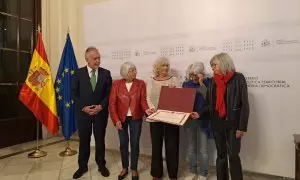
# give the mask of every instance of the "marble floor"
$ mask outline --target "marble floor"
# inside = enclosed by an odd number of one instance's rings
[[[68,157],[60,157],[59,154],[65,148],[65,142],[63,142],[62,138],[56,137],[49,140],[45,140],[40,143],[45,146],[41,148],[41,149],[47,152],[47,156],[37,159],[33,159],[27,158],[28,148],[34,147],[35,142],[31,142],[2,149],[0,149],[0,171],[0,179],[3,180],[71,180],[73,174],[77,169],[77,155]],[[100,180],[105,179],[110,180],[116,180],[121,169],[120,154],[116,151],[108,150],[106,153],[107,167],[111,173],[110,177],[106,178],[102,177],[100,173],[97,170],[97,166],[94,160],[94,149],[92,149],[89,164],[89,172],[84,175],[80,180]],[[139,159],[139,172],[141,180],[151,180],[150,171],[150,158],[142,155]],[[250,173],[245,173],[245,180],[260,180],[283,179],[283,178],[258,175]],[[187,172],[185,168],[181,167],[179,169],[179,179],[183,180],[187,179]],[[215,172],[214,168],[211,168],[209,176],[209,180],[216,180]],[[72,148],[77,150],[78,146],[78,141],[71,141],[70,143]],[[22,153],[11,156],[8,155],[19,151],[24,151]],[[168,179],[166,172],[166,167],[164,167],[165,176],[163,179]],[[130,180],[130,173],[127,179]]]

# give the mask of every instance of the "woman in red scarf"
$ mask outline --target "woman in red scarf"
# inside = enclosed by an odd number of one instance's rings
[[[210,63],[214,74],[212,82],[208,89],[208,99],[209,107],[212,118],[211,124],[217,150],[217,180],[229,180],[228,165],[228,156],[229,158],[231,180],[242,180],[243,178],[241,162],[239,155],[241,144],[241,139],[247,130],[247,126],[249,115],[249,108],[247,86],[245,78],[241,73],[235,71],[235,66],[230,56],[226,53],[221,53],[216,55],[211,59]]]

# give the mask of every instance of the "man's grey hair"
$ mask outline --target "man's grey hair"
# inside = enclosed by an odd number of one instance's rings
[[[170,66],[169,59],[166,57],[158,57],[154,63],[153,66],[153,72],[155,76],[158,76],[159,74],[159,67],[160,69],[163,65],[167,65],[166,64]]]
[[[136,67],[134,63],[128,61],[128,62],[123,63],[121,66],[120,71],[120,75],[125,79],[129,78],[128,77],[128,73],[131,69],[135,69],[136,71]]]
[[[204,65],[202,62],[196,62],[194,63],[189,65],[187,69],[186,74],[187,79],[190,79],[190,75],[195,74],[193,75],[202,74],[204,75],[205,74],[205,70]]]
[[[85,60],[86,60],[89,58],[87,57],[89,52],[94,51],[98,52],[99,54],[99,51],[96,47],[92,46],[90,46],[86,49],[85,54]]]
[[[224,52],[214,55],[210,61],[210,65],[217,64],[220,68],[221,73],[224,75],[225,75],[229,72],[231,72],[235,71],[235,66],[231,57],[226,53],[222,53]]]

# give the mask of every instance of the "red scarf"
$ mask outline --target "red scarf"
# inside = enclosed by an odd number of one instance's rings
[[[234,73],[235,72],[230,72],[225,75],[215,74],[214,75],[214,79],[216,83],[216,110],[218,113],[219,117],[225,117],[226,115],[226,108],[224,100],[225,99],[224,97],[226,90],[226,86],[227,82],[231,79]]]

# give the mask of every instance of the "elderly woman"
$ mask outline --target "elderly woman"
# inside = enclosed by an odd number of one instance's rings
[[[163,140],[165,141],[166,159],[167,166],[168,172],[170,179],[177,179],[178,166],[179,152],[179,128],[178,126],[165,123],[161,122],[150,122],[150,129],[152,145],[151,175],[153,176],[153,180],[157,180],[161,178],[163,174],[163,163],[162,152]],[[154,77],[148,80],[147,85],[147,100],[149,107],[157,109],[161,87],[163,86],[178,87],[179,85],[177,78],[169,75],[169,70],[170,66],[168,58],[163,57],[159,57],[155,62],[153,66]]]
[[[204,114],[200,113],[205,109],[205,101],[209,79],[204,77],[205,75],[204,70],[204,66],[202,62],[198,62],[190,65],[187,70],[187,80],[183,84],[183,88],[196,88],[196,97],[193,110],[194,111],[191,115],[190,119],[185,123],[184,128],[187,138],[187,159],[189,170],[192,175],[191,179],[196,180],[206,180],[207,178],[209,165],[208,148],[208,139],[210,134],[209,117],[208,113]],[[197,163],[200,162],[200,164]]]
[[[109,101],[109,105],[110,115],[113,122],[116,126],[118,130],[119,137],[120,143],[120,149],[123,169],[118,177],[119,180],[123,179],[127,176],[129,163],[128,156],[129,156],[128,149],[129,139],[128,130],[128,126],[130,130],[131,160],[132,180],[138,180],[139,178],[137,168],[139,153],[139,143],[142,125],[142,120],[145,111],[149,116],[152,111],[148,107],[146,99],[146,87],[145,82],[136,78],[137,73],[136,66],[130,62],[126,62],[121,65],[120,73],[123,78],[119,80],[114,81],[111,91]]]
[[[241,139],[247,130],[247,127],[249,115],[249,108],[247,88],[247,84],[244,75],[236,71],[234,64],[230,56],[226,53],[221,53],[216,55],[211,59],[210,64],[214,73],[212,82],[208,89],[208,97],[209,107],[212,118],[211,124],[217,150],[217,180],[229,180],[228,169],[228,162],[227,156],[229,156],[230,174],[232,180],[243,180],[242,168],[239,154],[241,146]]]

